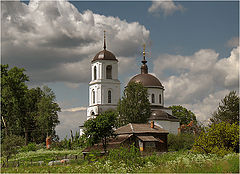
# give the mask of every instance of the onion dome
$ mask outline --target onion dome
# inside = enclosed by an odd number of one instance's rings
[[[104,46],[102,47],[105,49],[101,51],[96,54],[92,61],[93,62],[97,60],[109,60],[118,61],[113,53],[107,50],[106,49],[106,43],[105,30],[104,32]]]
[[[141,83],[144,87],[154,87],[163,88],[162,84],[161,83],[158,78],[157,78],[154,76],[150,74],[148,74],[148,68],[146,64],[147,62],[145,58],[145,44],[144,46],[143,57],[141,69],[141,74],[139,74],[133,77],[129,82],[129,83],[133,82],[137,83]]]

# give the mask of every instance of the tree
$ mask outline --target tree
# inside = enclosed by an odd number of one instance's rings
[[[58,119],[58,112],[62,111],[61,110],[58,104],[55,102],[56,98],[55,94],[54,93],[51,89],[46,86],[44,86],[42,92],[42,94],[37,105],[37,114],[35,118],[36,124],[37,129],[38,129],[40,134],[38,134],[38,141],[42,142],[45,141],[46,136],[49,135],[51,135],[53,139],[54,138],[56,137],[55,133],[55,128],[60,122]]]
[[[141,84],[132,82],[133,83],[129,83],[127,87],[125,88],[122,99],[119,101],[117,109],[119,116],[118,126],[127,125],[125,124],[132,123],[146,123],[151,114],[150,105],[148,98],[148,93],[146,88]]]
[[[25,97],[27,90],[27,85],[24,83],[29,80],[27,75],[23,73],[26,70],[15,67],[11,68],[13,69],[8,70],[8,65],[1,65],[1,119],[4,124],[4,127],[2,127],[4,131],[6,136],[12,134],[19,135],[23,135],[24,133],[24,127],[26,126],[26,122],[27,116],[25,112],[26,111],[25,106]]]
[[[180,121],[181,126],[182,125],[184,124],[186,125],[190,123],[191,121],[195,121],[193,122],[197,123],[196,117],[194,113],[191,111],[187,109],[180,105],[177,106],[175,105],[168,107],[172,109],[172,112],[173,116],[177,117]]]
[[[14,154],[16,154],[19,147],[19,146],[23,146],[24,144],[24,140],[21,136],[11,135],[10,136],[6,136],[1,145],[1,152],[2,156],[5,156],[6,158],[7,163],[8,161],[8,159]]]
[[[218,106],[217,111],[212,114],[211,122],[216,123],[217,123],[221,121],[226,121],[232,124],[232,123],[236,123],[239,124],[239,103],[240,99],[236,92],[237,91],[232,91],[222,99]]]
[[[58,116],[57,112],[61,109],[55,101],[55,95],[49,87],[43,87],[43,91],[40,87],[29,89],[25,83],[28,79],[28,76],[23,72],[26,70],[15,67],[9,70],[8,69],[8,65],[1,65],[1,110],[2,108],[1,117],[2,124],[0,129],[5,133],[4,136],[15,135],[25,137],[25,144],[27,144],[29,140],[34,141],[38,143],[45,141],[47,134],[55,136],[55,128],[57,124],[59,124]]]
[[[113,128],[115,127],[116,123],[117,114],[116,113],[112,111],[108,111],[101,114],[95,118],[90,119],[85,122],[84,125],[84,132],[86,136],[87,138],[88,136],[88,141],[89,145],[93,145],[101,141],[103,145],[103,147],[106,153],[106,151],[108,138],[114,135],[114,131]]]
[[[218,123],[214,123],[201,132],[199,136],[195,141],[193,148],[193,150],[198,152],[205,153],[215,153],[221,155],[225,155],[225,154],[233,151],[238,152],[239,150],[239,127],[240,126],[235,123],[231,124],[227,122],[222,122]]]

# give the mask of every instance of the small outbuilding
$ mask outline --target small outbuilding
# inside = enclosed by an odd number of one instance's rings
[[[108,142],[107,150],[117,148],[122,146],[125,147],[129,147],[133,144],[142,152],[166,152],[168,151],[167,144],[167,136],[169,132],[160,127],[156,125],[154,125],[154,121],[150,123],[142,124],[138,124],[130,123],[115,130],[116,137],[114,138],[109,139],[109,144]],[[95,144],[94,146],[86,148],[83,151],[84,156],[90,152],[93,151],[99,151],[100,153],[104,153],[104,150],[101,142],[100,144]]]

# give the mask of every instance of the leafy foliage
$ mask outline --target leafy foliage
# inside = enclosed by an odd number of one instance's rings
[[[239,109],[240,99],[236,92],[237,91],[231,91],[229,94],[224,97],[225,98],[221,100],[221,104],[220,102],[216,112],[213,113],[211,120],[214,124],[215,123],[222,121],[226,121],[230,123],[235,123],[239,124]]]
[[[170,134],[168,136],[168,150],[171,151],[188,150],[190,150],[193,146],[195,137],[196,136],[192,134],[188,134],[182,133],[178,135]]]
[[[80,133],[76,131],[74,136],[71,129],[71,137],[69,140],[66,136],[64,139],[65,140],[60,141],[56,141],[52,143],[52,149],[62,150],[66,149],[70,150],[73,149],[77,149],[86,147],[87,142],[87,138],[85,134],[80,136]]]
[[[117,116],[115,112],[111,111],[108,111],[101,114],[95,118],[87,120],[84,124],[84,128],[85,128],[84,132],[87,137],[88,137],[88,141],[89,145],[92,145],[101,141],[103,143],[103,147],[106,152],[107,143],[107,139],[115,134],[114,133],[113,127],[114,128],[116,124],[116,120]]]
[[[205,131],[202,131],[198,138],[195,141],[193,148],[193,150],[198,152],[205,153],[214,153],[218,154],[222,156],[228,153],[233,151],[238,152],[239,150],[239,127],[240,126],[235,123],[231,124],[227,122],[222,122],[218,123],[215,123],[205,129]]]
[[[8,69],[8,65],[1,65],[1,110],[2,108],[1,117],[2,124],[1,129],[4,133],[2,138],[4,139],[6,135],[7,136],[12,134],[15,135],[25,137],[25,145],[29,141],[39,143],[44,142],[47,134],[52,135],[52,137],[56,137],[54,129],[59,122],[57,113],[61,109],[55,101],[55,95],[51,89],[45,86],[41,89],[40,87],[29,89],[25,83],[28,79],[27,75],[23,72],[26,70],[15,67],[9,70]]]
[[[181,125],[185,124],[189,124],[191,121],[195,121],[193,122],[197,123],[196,117],[194,113],[191,111],[187,109],[180,105],[177,106],[175,105],[168,107],[172,109],[172,112],[173,116],[177,117],[180,121],[180,122]]]
[[[117,109],[119,115],[119,119],[118,126],[127,125],[125,124],[132,123],[146,123],[148,118],[150,117],[150,112],[151,114],[150,108],[150,104],[148,98],[148,93],[146,88],[144,88],[142,84],[138,83],[133,83],[133,82],[128,84],[124,91],[124,94],[121,100],[119,101]]]
[[[2,156],[5,156],[7,160],[8,162],[8,160],[12,155],[17,153],[19,151],[17,151],[20,147],[24,145],[24,139],[22,137],[14,135],[10,135],[12,136],[6,136],[1,145],[1,152]]]
[[[20,136],[23,136],[23,129],[26,125],[27,116],[25,110],[25,105],[26,99],[25,101],[25,96],[27,92],[27,87],[25,83],[25,82],[29,80],[28,76],[24,73],[25,69],[20,69],[16,67],[12,68],[13,69],[8,70],[8,65],[1,65],[1,119],[3,124],[1,128],[3,129],[4,128],[5,135],[9,135],[12,134]]]

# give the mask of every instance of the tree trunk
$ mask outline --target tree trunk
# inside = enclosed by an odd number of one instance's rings
[[[26,128],[24,128],[25,136],[25,145],[29,144],[28,143],[28,133]]]

